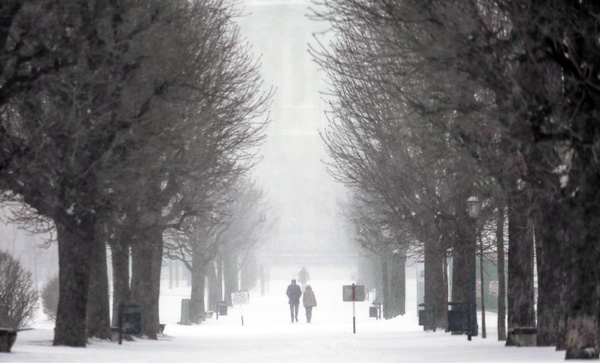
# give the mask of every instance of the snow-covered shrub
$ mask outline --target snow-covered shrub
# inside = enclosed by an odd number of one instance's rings
[[[58,275],[48,281],[44,286],[41,293],[43,311],[50,320],[55,320],[57,311],[59,296],[59,280]]]
[[[33,317],[37,306],[38,296],[37,292],[34,288],[31,273],[25,270],[17,260],[7,253],[0,251],[0,326],[15,329],[20,329],[27,326]]]

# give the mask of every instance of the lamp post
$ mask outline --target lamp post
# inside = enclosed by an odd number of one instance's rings
[[[476,308],[476,266],[475,268],[476,260],[476,221],[479,216],[481,204],[479,200],[476,196],[472,196],[467,199],[468,214],[473,220],[473,226],[472,230],[473,234],[472,240],[469,244],[467,260],[469,261],[469,283],[468,287],[469,299],[468,303],[469,307],[468,317],[469,325],[468,337],[470,341],[472,336],[478,336],[478,330]]]
[[[389,239],[393,237],[393,233],[389,225],[385,224],[381,226],[381,234],[385,239]]]

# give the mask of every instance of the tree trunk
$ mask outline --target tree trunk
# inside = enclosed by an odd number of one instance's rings
[[[514,328],[530,328],[536,326],[535,321],[533,276],[533,236],[530,230],[531,226],[529,222],[527,197],[524,192],[518,190],[515,185],[510,194],[508,205],[509,258],[508,263],[508,325],[509,337]],[[512,345],[516,344],[508,338],[506,345]]]
[[[562,220],[568,220],[569,211],[564,209],[560,202],[548,202],[542,201],[536,216],[535,233],[536,258],[538,273],[537,329],[537,346],[555,346],[558,341],[558,335],[559,319],[564,313],[561,308],[560,301],[560,296],[563,271],[563,260],[564,256],[561,251],[561,245],[566,243],[564,229]]]
[[[468,290],[469,268],[465,246],[462,245],[467,242],[457,235],[456,243],[453,249],[452,258],[452,278],[451,293],[453,302],[468,302],[469,296]]]
[[[214,261],[210,261],[207,265],[206,274],[207,278],[208,296],[208,310],[216,311],[216,302],[220,301],[217,277],[216,272],[215,265]]]
[[[374,303],[382,303],[383,295],[383,286],[382,275],[381,262],[382,260],[380,256],[374,255],[370,259],[370,266],[373,271],[374,279],[374,285],[376,292]]]
[[[141,305],[142,309],[142,334],[147,336],[150,339],[156,339],[160,330],[159,321],[160,271],[161,273],[163,247],[162,232],[162,228],[154,226],[146,228],[140,236],[140,241],[136,241],[132,246],[132,280],[131,287],[132,301]]]
[[[562,351],[566,351],[568,347],[568,325],[569,321],[568,317],[571,289],[574,284],[575,278],[573,263],[577,264],[576,256],[577,252],[575,250],[579,244],[583,235],[581,222],[581,218],[577,213],[575,208],[571,206],[571,217],[567,224],[564,235],[565,237],[561,243],[566,244],[561,249],[562,266],[559,302],[561,314],[558,317],[556,350]]]
[[[191,322],[198,325],[201,321],[200,316],[205,314],[205,307],[204,302],[205,296],[204,291],[205,293],[206,264],[202,261],[200,248],[194,248],[194,255],[192,258],[192,281],[190,318]]]
[[[57,233],[59,260],[59,298],[53,345],[62,345],[78,347],[85,347],[87,340],[87,305],[90,275],[90,260],[92,252],[92,247],[95,242],[95,230],[96,218],[95,214],[83,212],[76,214],[76,218],[72,215],[63,216],[59,219],[54,219]]]
[[[88,295],[88,309],[87,313],[88,337],[93,337],[110,340],[111,336],[109,287],[108,282],[106,244],[103,242],[97,241],[93,246],[90,263],[90,285]]]
[[[600,195],[600,169],[587,152],[582,158],[584,167],[580,184],[581,194],[580,199],[582,210],[583,237],[572,247],[574,252],[569,271],[573,279],[568,291],[569,297],[566,350],[566,359],[598,358],[600,341],[599,326],[599,309],[598,302],[600,298],[600,245],[598,241],[600,234],[600,224],[598,220],[600,213],[600,204],[598,200]],[[588,134],[592,134],[591,130]]]
[[[131,299],[130,281],[130,260],[129,237],[128,235],[122,235],[119,240],[114,241],[110,244],[113,275],[113,287],[112,310],[112,326],[118,326],[118,308],[121,302],[127,302]]]
[[[475,230],[476,226],[474,218],[469,217],[466,202],[468,195],[463,195],[458,200],[456,209],[457,221],[457,232],[452,256],[453,260],[452,271],[452,302],[465,303],[471,320],[471,334],[476,336],[478,331],[475,301],[476,294],[475,293],[476,284],[475,279],[475,265],[476,249]]]
[[[398,248],[398,252],[394,252],[392,260],[391,292],[393,309],[392,307],[392,316],[394,317],[405,314],[405,308],[406,280],[405,273],[407,248],[403,246]]]
[[[390,281],[389,266],[388,262],[389,258],[386,254],[385,256],[381,256],[381,261],[382,289],[383,297],[382,301],[383,307],[383,315],[385,319],[389,319],[393,317],[392,314],[392,307],[391,296]]]
[[[250,251],[247,257],[243,262],[241,268],[241,279],[240,283],[241,287],[241,290],[250,290],[254,288],[257,284],[258,278],[258,262],[254,251]]]
[[[237,264],[236,258],[229,253],[225,253],[223,257],[224,283],[224,301],[227,301],[228,306],[232,306],[231,292],[237,292],[239,288],[239,284]]]
[[[224,301],[223,285],[224,285],[223,281],[224,277],[223,268],[224,263],[223,260],[223,256],[221,255],[219,259],[217,261],[217,288],[216,292],[218,297],[218,301]]]
[[[468,275],[467,281],[467,298],[471,325],[470,330],[472,336],[477,336],[478,334],[477,310],[476,303],[476,236],[476,223],[473,221],[472,228],[472,232],[469,238],[468,245],[465,251]]]
[[[497,253],[498,288],[498,295],[497,299],[498,311],[497,323],[498,341],[506,341],[506,292],[505,269],[504,238],[505,210],[504,205],[501,201],[498,205],[498,209],[496,231]]]
[[[538,289],[537,308],[537,346],[553,346],[558,343],[559,321],[565,312],[561,304],[561,285],[565,282],[563,275],[565,255],[562,250],[569,244],[569,231],[577,222],[578,218],[572,215],[571,209],[566,198],[560,195],[564,191],[561,187],[559,180],[552,170],[562,162],[556,152],[555,145],[543,143],[538,143],[529,148],[527,156],[527,163],[536,167],[532,169],[531,177],[535,182],[533,211],[532,215],[534,224],[536,261]],[[560,78],[561,72],[557,69],[551,77]],[[544,6],[541,0],[538,5]],[[545,76],[550,77],[551,72]]]
[[[433,239],[425,243],[425,285],[424,290],[425,304],[425,308],[427,316],[424,326],[425,330],[433,330],[436,328],[441,328],[445,329],[447,326],[447,289],[444,288],[444,273],[443,269],[444,265],[445,254],[440,247],[437,240]],[[443,294],[446,290],[446,295]]]
[[[400,257],[396,251],[395,251],[390,254],[391,257],[389,261],[388,268],[389,275],[390,297],[390,314],[392,318],[400,315],[399,309],[400,291],[400,280],[399,271]]]
[[[484,261],[484,254],[483,241],[481,236],[479,236],[480,252],[480,257],[479,261],[480,267],[480,288],[481,322],[481,338],[487,338],[486,322],[485,301],[485,294]]]

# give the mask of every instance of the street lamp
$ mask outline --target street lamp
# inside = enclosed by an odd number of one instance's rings
[[[467,199],[467,201],[468,213],[470,217],[475,219],[478,218],[480,212],[480,208],[481,206],[479,200],[476,196],[472,196]]]
[[[476,270],[475,266],[476,262],[476,225],[474,222],[472,230],[473,234],[472,240],[469,244],[468,252],[469,270],[469,307],[468,320],[469,324],[468,339],[471,340],[471,336],[477,336],[478,330],[476,308]],[[468,215],[475,221],[479,216],[481,205],[479,199],[475,196],[470,196],[467,200]]]
[[[393,237],[393,233],[389,225],[385,224],[381,226],[381,234],[384,238],[389,239]]]

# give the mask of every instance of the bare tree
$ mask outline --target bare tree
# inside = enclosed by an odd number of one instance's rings
[[[240,41],[238,29],[229,19],[235,10],[231,2],[204,1],[189,4],[181,3],[176,21],[170,24],[170,32],[180,34],[179,42],[187,45],[166,53],[176,71],[158,82],[167,86],[164,94],[149,111],[154,117],[135,137],[132,147],[126,149],[127,159],[108,175],[109,189],[122,197],[121,216],[118,235],[130,239],[133,258],[131,299],[142,304],[145,316],[143,333],[154,339],[159,329],[158,305],[160,267],[163,253],[163,232],[169,228],[180,229],[185,223],[186,218],[202,215],[211,209],[207,202],[216,191],[225,188],[257,162],[252,149],[261,142],[267,119],[262,119],[271,94],[262,92],[256,63],[250,55],[248,47]],[[135,188],[121,182],[134,180]],[[148,166],[142,175],[139,169],[140,165]],[[165,46],[172,47],[179,43],[170,41]],[[119,245],[127,246],[130,242],[120,240]],[[170,120],[169,126],[164,124],[164,116]],[[156,277],[148,281],[148,275]],[[180,29],[190,29],[182,33]]]
[[[177,188],[193,178],[217,179],[227,171],[243,170],[252,164],[251,147],[261,140],[264,122],[251,122],[264,111],[269,96],[259,92],[260,85],[256,65],[239,42],[238,36],[229,19],[233,5],[217,1],[149,3],[101,1],[91,4],[65,0],[48,7],[43,22],[29,21],[40,17],[41,5],[28,3],[14,5],[23,22],[2,23],[10,34],[36,34],[45,36],[43,45],[64,52],[54,72],[37,72],[36,64],[28,62],[20,72],[32,69],[30,81],[2,107],[3,152],[1,174],[2,189],[13,191],[12,197],[23,201],[39,215],[51,220],[56,227],[60,259],[60,296],[54,345],[85,346],[87,337],[88,296],[91,276],[106,280],[105,272],[91,272],[89,261],[102,261],[102,255],[94,252],[94,248],[103,248],[105,241],[98,241],[98,216],[114,218],[107,231],[113,237],[114,227],[124,221],[139,228],[130,230],[134,237],[142,237],[153,253],[151,273],[158,285],[164,221],[159,222],[164,207],[173,213],[168,223],[182,219],[185,203]],[[149,337],[158,332],[157,285],[147,290],[155,296],[145,320],[152,326]],[[132,193],[131,186],[140,187],[147,195]],[[14,69],[3,68],[3,77],[15,74]],[[3,79],[3,93],[12,81]],[[134,200],[118,201],[129,193]],[[149,176],[143,181],[136,177],[142,173]],[[122,210],[133,211],[134,216],[125,215]],[[20,28],[26,25],[32,27],[32,32]],[[198,169],[205,174],[189,172]]]
[[[502,189],[508,210],[509,240],[509,334],[536,325],[533,303],[533,224],[535,228],[539,278],[538,345],[556,344],[567,349],[567,357],[597,356],[597,330],[591,322],[598,313],[593,294],[598,267],[591,259],[598,257],[597,245],[590,242],[597,238],[597,192],[598,164],[592,146],[597,138],[597,130],[589,121],[597,106],[595,81],[584,81],[596,66],[597,44],[589,41],[598,31],[593,25],[597,5],[591,2],[493,1],[426,2],[414,1],[392,2],[383,0],[370,2],[356,1],[324,1],[327,10],[317,14],[331,22],[340,36],[333,43],[333,57],[326,59],[336,90],[342,101],[339,107],[360,110],[341,113],[340,119],[363,118],[366,130],[379,119],[361,103],[383,93],[387,102],[402,100],[410,110],[449,136],[472,157],[479,170],[490,176]],[[350,156],[341,159],[356,177],[361,170],[353,165],[369,159],[351,148],[363,151],[365,144],[354,142],[370,135],[347,133],[335,147]],[[565,341],[566,336],[579,338]],[[359,86],[360,92],[349,92]],[[556,281],[567,281],[561,287]],[[568,320],[560,319],[567,312]]]
[[[408,131],[389,128],[381,130],[390,139],[405,135],[400,142],[411,145],[408,155],[414,163],[398,162],[398,175],[414,174],[418,160],[414,155],[422,156],[420,175],[415,176],[408,185],[423,185],[408,195],[418,195],[430,209],[419,212],[413,206],[409,213],[428,219],[429,229],[421,229],[421,236],[431,244],[425,244],[426,254],[438,254],[430,241],[445,241],[438,249],[448,248],[451,240],[455,257],[456,267],[463,266],[462,273],[455,269],[455,277],[472,284],[454,292],[453,296],[473,302],[474,279],[465,277],[474,269],[475,243],[475,226],[466,213],[465,199],[473,192],[486,194],[481,186],[486,184],[484,170],[512,194],[510,208],[514,213],[527,211],[523,190],[516,187],[521,174],[513,159],[503,160],[495,138],[506,138],[507,152],[513,152],[512,145],[521,145],[510,136],[521,126],[511,124],[519,109],[507,109],[506,98],[512,96],[512,78],[505,79],[510,73],[509,57],[517,53],[515,44],[505,34],[510,23],[496,4],[482,4],[466,1],[456,3],[407,1],[400,3],[381,1],[367,3],[359,1],[325,1],[328,10],[318,14],[333,23],[334,28],[342,35],[333,46],[333,56],[324,60],[342,100],[338,108],[340,123],[358,119],[359,129],[368,131],[389,120],[402,119]],[[532,255],[532,241],[527,239],[526,217],[515,214],[512,219],[511,248],[521,248],[522,253],[511,253],[514,269],[510,285],[520,290],[511,297],[524,296],[509,306],[515,309],[510,321],[516,326],[530,326],[535,324],[533,316]],[[362,152],[369,143],[360,142],[371,135],[365,133],[339,137],[338,149],[351,155],[351,143]],[[483,48],[491,38],[495,54],[490,57]],[[433,159],[443,160],[445,165],[425,171],[424,165],[431,169]],[[346,169],[350,162],[361,162],[366,159],[357,152],[358,157],[345,161]],[[440,297],[435,305],[441,317],[444,303]],[[399,184],[396,177],[387,182],[390,191]],[[363,105],[365,100],[380,100],[376,107]],[[396,106],[382,116],[377,111],[388,109],[393,102]],[[373,138],[379,142],[386,139],[376,134]],[[520,268],[530,269],[524,273],[514,274]],[[497,110],[501,108],[506,117],[499,117]],[[443,281],[441,275],[433,281]],[[487,36],[479,39],[480,32]],[[386,169],[379,166],[378,173]]]
[[[191,274],[191,304],[190,315],[191,323],[197,324],[201,322],[201,317],[206,313],[205,300],[206,278],[210,268],[214,269],[213,262],[217,255],[222,239],[220,236],[227,227],[219,223],[216,213],[214,216],[195,217],[186,219],[185,225],[179,230],[172,230],[167,234],[165,242],[165,257],[181,261]]]
[[[266,217],[268,207],[264,199],[262,190],[253,182],[245,180],[240,180],[234,189],[230,191],[231,198],[229,198],[223,216],[223,222],[227,227],[221,235],[222,245],[219,251],[219,257],[223,266],[224,294],[223,299],[231,305],[231,293],[240,290],[240,282],[238,278],[241,269],[253,252],[255,247],[261,243],[272,226],[273,221],[268,221]]]
[[[409,252],[416,256],[422,253],[421,246],[413,242],[414,238],[406,228],[398,228],[398,224],[390,225],[385,216],[394,214],[381,208],[381,204],[364,196],[356,196],[344,206],[346,217],[354,226],[355,241],[365,250],[377,256],[381,279],[378,283],[379,289],[377,293],[377,301],[383,304],[383,314],[386,319],[392,318],[405,313],[406,281],[405,275],[406,259]]]

